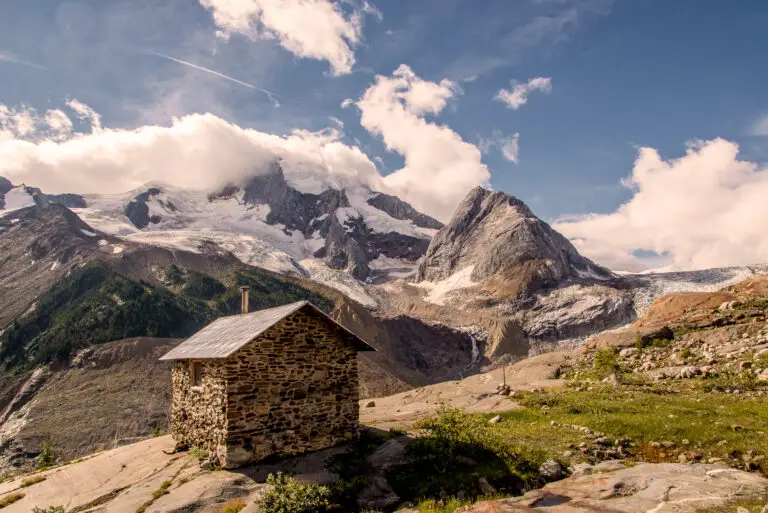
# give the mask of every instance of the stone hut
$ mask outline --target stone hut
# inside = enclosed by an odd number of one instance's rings
[[[219,318],[166,354],[160,359],[172,361],[172,381],[171,432],[179,447],[202,447],[225,468],[236,467],[277,453],[294,454],[326,448],[348,441],[357,435],[359,427],[357,352],[374,350],[369,345],[308,302],[302,301],[275,308]],[[244,292],[244,311],[247,311],[247,292]]]

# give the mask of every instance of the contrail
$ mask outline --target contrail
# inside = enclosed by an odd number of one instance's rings
[[[199,70],[230,81],[240,85],[263,93],[268,96],[273,103],[275,107],[280,107],[279,103],[275,98],[280,96],[270,91],[258,87],[254,85],[237,79],[208,68],[164,54],[154,51],[149,52],[156,56]]]
[[[48,71],[48,68],[38,64],[18,58],[12,54],[0,51],[0,61],[12,63],[29,67],[41,70]]]

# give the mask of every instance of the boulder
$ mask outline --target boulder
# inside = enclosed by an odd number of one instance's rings
[[[593,513],[644,513],[649,511],[687,513],[719,507],[737,497],[756,497],[764,493],[768,486],[768,479],[760,475],[714,465],[696,464],[655,464],[645,463],[626,468],[619,462],[615,462],[611,468],[603,470],[588,466],[565,479],[547,484],[544,488],[529,492],[521,497],[482,502],[460,510],[464,513],[508,513],[540,510],[549,513],[567,513],[579,511],[589,511]]]
[[[539,467],[539,473],[547,482],[563,479],[567,474],[567,469],[559,462],[552,459],[548,459]]]

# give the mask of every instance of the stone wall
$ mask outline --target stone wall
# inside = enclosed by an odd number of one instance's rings
[[[348,341],[348,334],[309,308],[305,308],[284,319],[226,359],[202,360],[202,379],[200,387],[190,387],[189,360],[175,361],[172,372],[173,391],[171,429],[174,439],[182,445],[202,447],[225,467],[231,468],[262,459],[274,453],[296,454],[337,445],[353,438],[358,432],[358,374],[356,349]]]
[[[342,342],[343,335],[340,329],[309,309],[302,309],[270,328],[254,342],[244,347],[225,360],[229,401],[227,412],[227,440],[226,459],[221,463],[229,467],[261,459],[273,453],[295,454],[329,447],[351,439],[358,433],[358,380],[356,351],[350,344]]]
[[[190,447],[196,446],[205,449],[210,455],[223,459],[226,455],[225,445],[227,432],[226,419],[227,402],[225,373],[226,369],[223,360],[201,360],[201,381],[199,387],[191,387],[190,360],[175,361],[172,370],[172,382],[173,392],[170,427],[173,438],[180,445]]]

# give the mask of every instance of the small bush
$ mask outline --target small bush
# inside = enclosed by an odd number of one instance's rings
[[[267,482],[271,487],[260,494],[255,501],[260,510],[264,513],[322,513],[327,511],[330,504],[331,493],[329,488],[321,485],[300,483],[291,477],[281,473],[268,475]]]
[[[37,476],[32,476],[23,480],[22,481],[20,485],[21,488],[25,488],[46,480],[46,476],[36,475]]]
[[[204,449],[196,446],[189,448],[189,455],[196,459],[200,461],[204,460],[208,458],[208,452]]]
[[[619,372],[621,369],[618,360],[618,351],[615,347],[600,349],[594,353],[593,366],[598,375],[602,377]]]
[[[3,508],[20,500],[25,497],[25,493],[13,493],[0,498],[0,508]]]
[[[394,428],[390,428],[389,433],[394,436],[402,436],[407,434],[407,432],[405,429],[393,427]]]
[[[38,457],[37,466],[38,470],[41,470],[49,468],[53,466],[55,462],[55,457],[50,440],[46,440],[43,444],[40,456]]]
[[[224,504],[218,513],[237,513],[246,507],[246,503],[241,500],[233,500]]]
[[[686,347],[680,352],[680,357],[684,359],[685,359],[689,358],[693,356],[693,352],[690,348]]]
[[[31,513],[65,513],[65,506],[49,506],[44,508],[40,507],[34,507]]]

